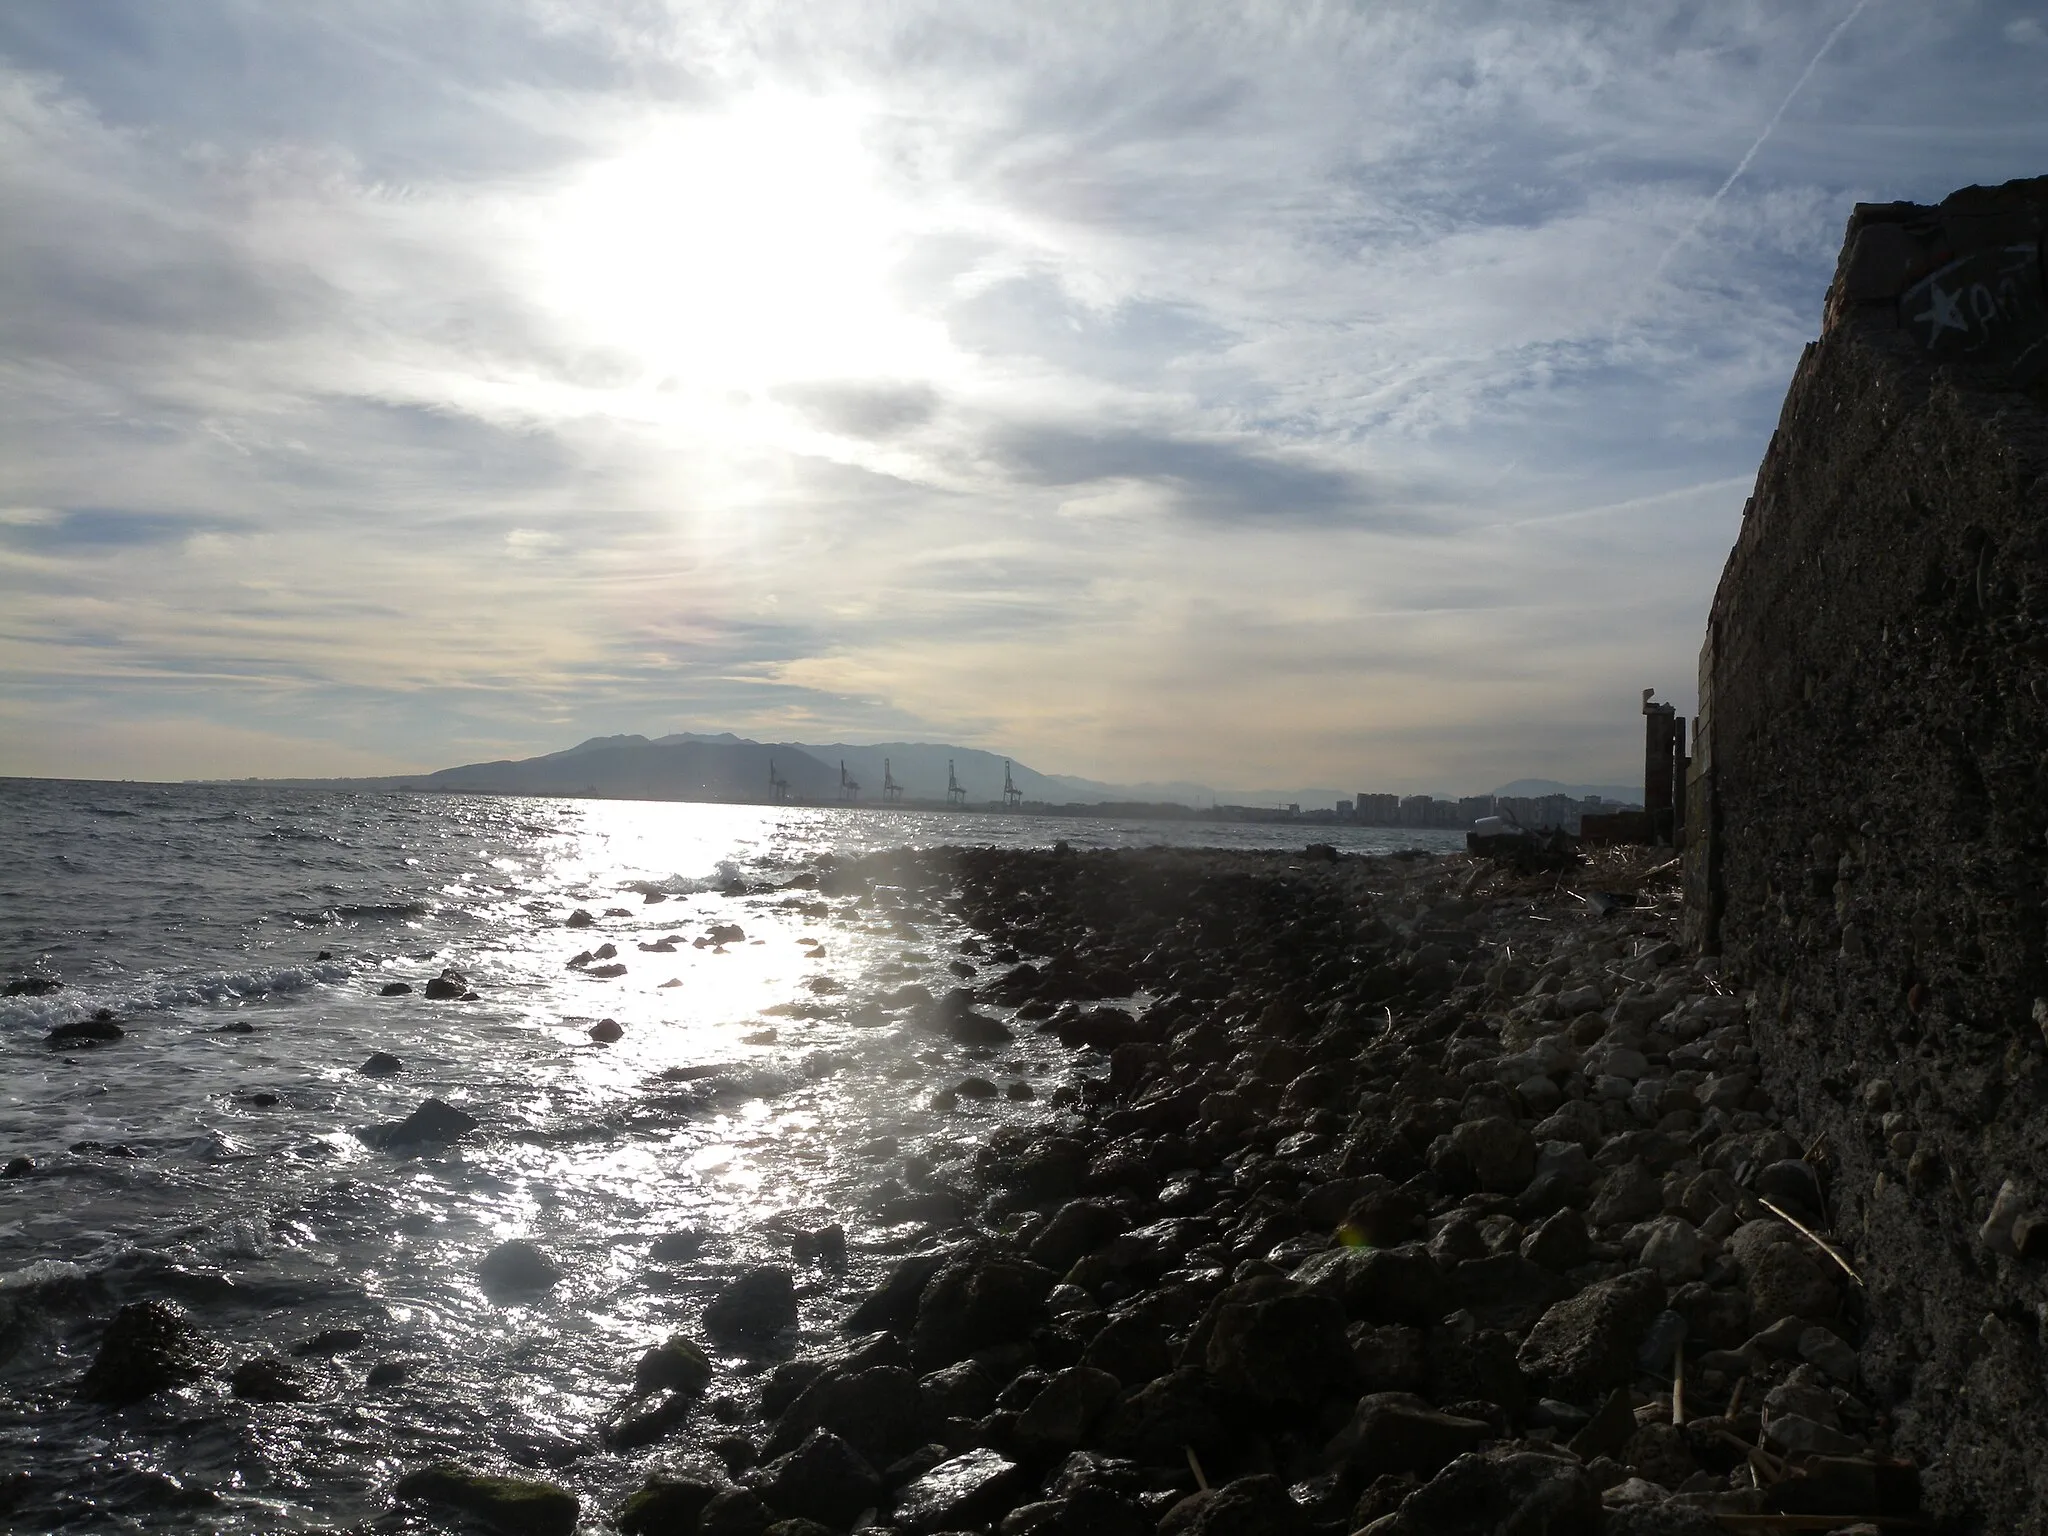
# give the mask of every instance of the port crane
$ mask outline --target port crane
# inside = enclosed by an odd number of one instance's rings
[[[903,797],[903,786],[893,779],[892,764],[890,759],[885,756],[884,765],[885,771],[882,791],[885,803],[900,803]]]
[[[958,782],[954,766],[954,761],[949,759],[948,768],[948,785],[946,793],[947,805],[952,806],[964,806],[966,799],[966,791]]]
[[[772,758],[770,758],[768,768],[769,787],[772,803],[786,803],[789,798],[790,785],[788,780],[780,775]]]
[[[1012,809],[1020,807],[1024,797],[1023,791],[1014,784],[1011,773],[1011,762],[1006,759],[1004,764],[1005,772],[1003,791],[1003,802],[1006,809]]]
[[[860,783],[849,776],[845,764],[842,759],[840,763],[840,798],[848,803],[857,802],[860,794]]]

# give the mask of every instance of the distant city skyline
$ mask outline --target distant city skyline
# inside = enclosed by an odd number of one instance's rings
[[[1854,204],[2042,173],[2048,29],[2030,6],[1841,0],[1742,8],[1666,0],[1298,7],[682,4],[680,0],[350,0],[293,8],[230,0],[25,0],[0,16],[0,774],[163,778],[414,773],[628,730],[732,729],[760,739],[968,742],[1100,782],[1306,783],[1443,794],[1509,771],[1575,783],[1625,782],[1638,757],[1643,686],[1690,714],[1705,609]]]

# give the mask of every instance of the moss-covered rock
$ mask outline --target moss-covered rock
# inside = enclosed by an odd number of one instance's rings
[[[478,1474],[449,1461],[425,1466],[401,1479],[393,1491],[399,1500],[461,1510],[507,1536],[571,1536],[579,1517],[580,1503],[574,1494],[551,1483]]]

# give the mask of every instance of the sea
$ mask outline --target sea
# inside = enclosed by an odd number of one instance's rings
[[[422,1529],[390,1499],[396,1477],[435,1458],[551,1479],[577,1491],[591,1516],[637,1485],[656,1452],[607,1452],[597,1429],[621,1404],[642,1349],[695,1323],[709,1296],[746,1265],[791,1262],[795,1236],[837,1222],[849,1238],[845,1265],[799,1265],[802,1322],[780,1353],[825,1342],[852,1295],[919,1234],[890,1203],[922,1171],[966,1158],[995,1124],[1046,1117],[1058,1086],[1106,1064],[1023,1026],[1010,1047],[956,1047],[911,1029],[888,1001],[913,984],[936,994],[1000,974],[945,903],[888,889],[861,903],[811,890],[820,860],[891,848],[1199,846],[1296,849],[1315,841],[1362,853],[1458,847],[1457,834],[1319,826],[1073,819],[1017,815],[0,780],[0,983],[46,977],[60,988],[0,1002],[0,1306],[0,1530],[256,1532]],[[109,1318],[125,1303],[155,1298],[178,1306],[216,1350],[216,1373],[130,1408],[74,1400]],[[507,1301],[478,1284],[482,1255],[513,1237],[540,1244],[563,1272],[547,1292]],[[479,1128],[450,1147],[378,1150],[374,1132],[431,1097],[462,1108]],[[233,1366],[261,1354],[290,1361],[304,1400],[259,1403],[230,1391]],[[778,1356],[716,1350],[712,1399],[742,1399]],[[124,1033],[99,1045],[48,1044],[51,1030],[107,1011]],[[973,1072],[1003,1086],[1003,1096],[935,1108],[933,1090]],[[458,972],[473,1001],[423,996],[443,970]],[[621,974],[568,962],[609,943]],[[393,1076],[359,1071],[374,1051],[399,1058]]]

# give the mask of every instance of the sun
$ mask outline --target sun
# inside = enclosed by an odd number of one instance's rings
[[[566,321],[574,338],[633,356],[660,387],[711,393],[758,392],[784,381],[925,373],[941,363],[943,328],[907,311],[890,280],[917,228],[913,206],[883,175],[870,147],[871,115],[851,101],[762,93],[716,111],[672,117],[651,124],[614,153],[584,167],[541,211],[540,299]]]

